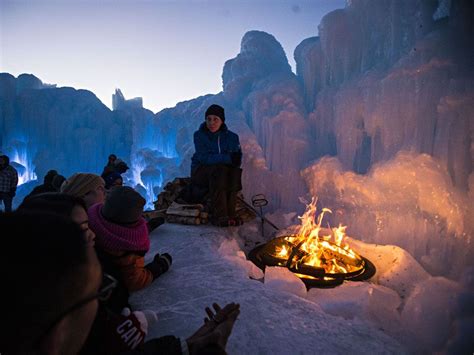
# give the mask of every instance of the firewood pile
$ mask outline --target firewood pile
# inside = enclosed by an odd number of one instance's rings
[[[208,224],[209,220],[208,206],[201,204],[189,204],[179,198],[181,193],[190,183],[190,178],[176,178],[172,181],[167,183],[155,202],[154,201],[155,210],[164,214],[167,222],[190,225]],[[243,204],[243,196],[241,192],[239,192],[236,207],[236,214],[245,222],[252,220],[256,217],[256,213]]]

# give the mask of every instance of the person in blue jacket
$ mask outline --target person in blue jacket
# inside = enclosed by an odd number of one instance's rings
[[[209,209],[212,223],[219,226],[233,226],[242,224],[242,220],[237,217],[235,209],[236,205],[237,193],[242,189],[241,180],[242,169],[240,168],[242,161],[242,153],[238,135],[228,129],[225,123],[225,112],[223,107],[213,104],[205,111],[205,121],[194,134],[195,153],[192,158],[191,171],[191,183],[194,191],[201,189],[207,193],[202,198],[207,197],[210,201]]]

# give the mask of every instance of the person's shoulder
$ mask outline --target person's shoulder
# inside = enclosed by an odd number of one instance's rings
[[[7,170],[13,173],[17,173],[17,171],[12,165],[8,165],[6,169],[9,169]]]
[[[239,137],[240,136],[236,133],[230,130],[227,130],[227,133],[230,137],[238,139]]]
[[[196,138],[205,137],[207,136],[207,132],[206,130],[202,128],[202,124],[201,127],[197,130],[195,131],[193,136]]]

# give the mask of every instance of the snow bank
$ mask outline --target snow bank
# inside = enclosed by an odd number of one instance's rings
[[[440,350],[449,338],[452,323],[455,317],[455,313],[460,292],[460,286],[454,282],[441,277],[432,277],[418,284],[408,299],[401,314],[402,326],[406,329],[411,331],[406,335],[411,342],[411,347],[418,350]]]
[[[395,353],[400,354],[408,352],[400,343],[362,318],[351,319],[332,315],[325,311],[316,303],[290,293],[277,291],[261,282],[249,278],[246,265],[240,257],[239,247],[243,242],[232,229],[203,226],[198,227],[164,224],[151,234],[151,250],[146,257],[146,261],[150,260],[156,252],[170,252],[173,257],[173,264],[168,272],[163,275],[146,289],[133,294],[131,302],[138,309],[151,309],[157,311],[160,321],[149,329],[149,338],[171,334],[184,337],[190,336],[200,325],[205,314],[203,309],[214,302],[220,303],[237,302],[241,304],[241,313],[227,345],[228,354],[302,354],[327,353],[336,354],[359,353]]]
[[[218,250],[218,253],[222,255],[224,258],[244,271],[244,274],[253,279],[260,279],[264,277],[263,271],[250,261],[246,259],[245,253],[242,251],[235,239],[223,241]]]
[[[254,353],[269,354],[286,354],[291,353],[312,354],[316,352],[341,354],[351,352],[378,353],[431,352],[461,353],[473,348],[472,331],[474,327],[474,267],[467,267],[460,276],[460,281],[456,282],[443,277],[433,277],[405,250],[397,246],[366,243],[347,236],[346,241],[356,251],[373,262],[378,271],[370,280],[363,282],[347,282],[336,288],[307,290],[301,280],[284,268],[266,267],[265,278],[262,283],[263,273],[247,260],[243,251],[252,242],[261,240],[255,223],[251,223],[243,234],[239,228],[198,227],[164,224],[151,234],[151,250],[146,257],[148,262],[156,252],[170,252],[173,257],[173,267],[149,287],[133,295],[132,304],[138,309],[151,309],[157,311],[161,321],[150,330],[150,337],[171,334],[187,337],[200,325],[204,308],[211,303],[240,302],[242,312],[227,346],[230,354]],[[257,235],[244,238],[251,231]]]
[[[330,289],[321,289],[313,288],[308,291],[308,299],[320,305],[325,312],[348,319],[352,319],[357,318],[371,321],[380,329],[388,331],[392,334],[397,334],[400,330],[400,315],[397,308],[401,305],[401,298],[393,289],[368,282],[344,282],[344,284],[338,287]]]

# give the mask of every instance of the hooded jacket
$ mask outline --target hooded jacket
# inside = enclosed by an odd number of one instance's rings
[[[206,125],[205,121],[193,135],[195,148],[195,152],[192,158],[191,170],[192,174],[200,165],[210,165],[223,164],[230,165],[232,164],[231,153],[242,153],[240,145],[239,136],[232,131],[228,130],[227,126],[223,123],[220,129],[214,133],[210,132]]]

